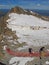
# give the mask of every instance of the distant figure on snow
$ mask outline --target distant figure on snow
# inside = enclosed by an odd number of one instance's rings
[[[40,59],[40,65],[43,65],[43,61],[45,58],[44,59],[45,55],[45,47],[41,47],[39,51],[40,55],[39,57]]]
[[[41,47],[39,51],[40,55],[40,60],[42,56],[43,58],[45,55],[45,47]]]
[[[31,55],[32,51],[32,48],[29,48],[29,52]]]

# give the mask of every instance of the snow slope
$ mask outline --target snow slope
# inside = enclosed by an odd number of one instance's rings
[[[20,38],[18,40],[20,43],[25,42],[29,45],[28,46],[34,45],[35,46],[41,46],[49,44],[49,22],[45,21],[41,19],[31,15],[28,15],[24,14],[26,15],[22,14],[11,13],[10,15],[9,13],[9,19],[6,21],[8,22],[7,27],[11,29],[13,30],[11,31],[16,31],[16,35]],[[33,28],[34,28],[34,29],[33,30]],[[38,29],[39,28],[41,29]]]
[[[49,65],[49,61],[46,61],[46,65]]]
[[[31,61],[35,59],[30,57],[29,59],[28,57],[13,57],[13,58],[11,58],[11,60],[9,61],[9,64],[11,64],[11,65],[17,65],[17,63],[18,63],[18,65],[25,65],[28,61]],[[19,62],[19,63],[18,62]]]

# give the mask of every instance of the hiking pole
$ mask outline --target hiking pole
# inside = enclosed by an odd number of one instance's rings
[[[42,65],[42,61],[41,63],[42,58],[40,56],[40,65]]]

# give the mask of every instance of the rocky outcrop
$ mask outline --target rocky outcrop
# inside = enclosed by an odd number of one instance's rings
[[[25,10],[20,7],[16,7],[12,8],[9,12],[9,13],[13,13],[22,14],[26,14],[31,15],[30,11]]]

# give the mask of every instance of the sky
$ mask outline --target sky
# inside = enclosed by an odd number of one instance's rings
[[[0,8],[13,8],[11,7],[19,6],[25,9],[34,9],[45,10],[49,10],[49,0],[0,0]]]

